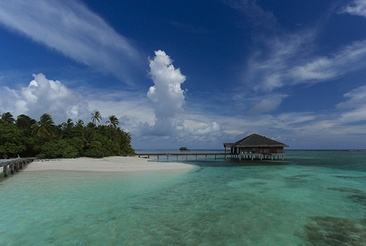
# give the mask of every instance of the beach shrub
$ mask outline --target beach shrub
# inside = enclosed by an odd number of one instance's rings
[[[80,138],[75,137],[71,139],[66,139],[66,140],[70,146],[71,146],[77,150],[78,154],[78,156],[82,156],[83,150],[83,140]]]
[[[119,151],[118,144],[112,140],[107,137],[103,135],[97,134],[96,138],[97,140],[100,144],[99,148],[104,154],[104,156],[115,156],[119,154]]]
[[[118,144],[109,139],[105,136],[98,134],[94,134],[94,139],[90,144],[86,150],[85,149],[84,155],[88,157],[100,158],[108,156],[114,156],[119,155],[119,151]]]
[[[41,158],[51,158],[49,159],[58,158],[75,158],[79,156],[78,150],[74,147],[67,142],[69,141],[63,140],[52,140],[54,141],[47,142],[42,146],[41,153],[36,157]]]
[[[112,141],[114,145],[113,148],[112,155],[131,154],[135,153],[135,152],[131,145],[131,135],[128,133],[119,128],[111,126],[98,126],[97,131],[100,135],[107,137],[110,141]]]
[[[97,149],[89,149],[84,152],[84,156],[94,158],[101,158],[105,157],[104,153],[101,150]]]

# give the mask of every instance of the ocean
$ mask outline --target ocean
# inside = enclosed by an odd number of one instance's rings
[[[285,160],[267,161],[244,161],[217,159],[193,160],[188,162],[196,167],[192,170],[128,173],[102,173],[55,171],[21,172],[6,179],[1,179],[0,186],[1,211],[0,222],[0,245],[160,245],[334,245],[366,245],[366,151],[287,151]]]

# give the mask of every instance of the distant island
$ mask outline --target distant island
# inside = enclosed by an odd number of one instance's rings
[[[95,111],[91,116],[91,120],[86,124],[81,120],[74,122],[69,118],[66,122],[56,125],[53,120],[51,115],[46,113],[42,115],[38,121],[24,114],[19,115],[15,120],[12,114],[8,112],[1,114],[0,123],[0,158],[26,157],[49,158],[66,158],[87,157],[100,158],[110,156],[115,156],[125,154],[134,154],[135,152],[131,145],[131,137],[129,133],[122,130],[119,126],[119,121],[117,117],[113,115],[109,116],[105,124],[100,123],[102,117],[99,111]]]

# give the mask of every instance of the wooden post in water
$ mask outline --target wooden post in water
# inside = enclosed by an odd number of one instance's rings
[[[13,174],[14,174],[14,163],[11,163],[10,166],[10,173]]]
[[[5,177],[9,176],[7,174],[7,165],[4,165],[3,168],[4,177]]]
[[[5,162],[1,163],[0,167],[4,168],[3,169],[3,171],[4,177],[8,177],[8,173],[13,174],[16,172],[18,172],[25,167],[25,166],[33,161],[33,159],[29,158],[19,158],[17,159],[9,160]]]

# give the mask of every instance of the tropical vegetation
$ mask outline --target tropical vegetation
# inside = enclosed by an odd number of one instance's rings
[[[119,121],[117,117],[113,115],[108,117],[106,124],[100,124],[102,118],[99,111],[92,113],[91,121],[86,124],[81,120],[75,122],[71,119],[67,119],[67,121],[57,125],[54,122],[51,115],[46,113],[41,116],[38,121],[24,114],[20,115],[15,119],[11,113],[7,112],[0,115],[0,153],[2,156],[13,157],[21,156],[28,157],[49,158],[61,158],[92,157],[97,158],[127,154],[133,154],[134,150],[131,145],[131,137],[129,133],[122,130],[119,126]]]

